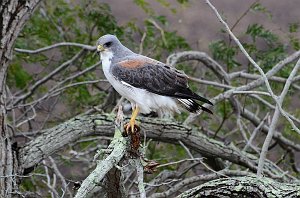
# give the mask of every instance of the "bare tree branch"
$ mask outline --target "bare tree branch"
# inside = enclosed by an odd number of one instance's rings
[[[22,53],[32,54],[36,54],[53,49],[59,47],[66,46],[79,47],[86,50],[91,51],[95,51],[97,47],[84,44],[77,43],[71,42],[60,42],[62,43],[58,43],[45,47],[34,50],[23,49],[17,48],[13,49],[17,52]]]
[[[185,198],[200,197],[208,195],[215,197],[266,197],[264,198],[273,197],[298,197],[300,188],[298,184],[292,184],[277,182],[272,180],[268,178],[258,178],[254,176],[247,176],[249,177],[226,178],[219,179],[217,180],[213,180],[191,189],[181,194],[176,198]]]
[[[20,149],[19,161],[23,169],[29,168],[36,165],[44,158],[59,150],[62,147],[70,142],[76,141],[81,137],[89,135],[96,134],[103,136],[112,136],[113,132],[112,128],[114,121],[114,115],[108,114],[101,115],[88,115],[78,116],[53,128],[42,131],[41,135],[29,142],[24,147]],[[240,152],[237,148],[232,145],[226,145],[221,142],[211,139],[200,133],[201,129],[194,129],[186,126],[182,126],[182,124],[165,120],[145,118],[141,118],[142,125],[141,126],[143,131],[147,134],[147,138],[175,144],[180,140],[189,148],[200,153],[204,156],[209,157],[219,157],[230,162],[241,165],[248,168],[253,171],[257,171],[257,159],[255,156]],[[271,177],[284,179],[287,175],[282,177],[282,173],[275,168],[274,165],[268,164],[266,172]]]
[[[257,175],[262,177],[264,162],[265,161],[269,146],[275,132],[276,125],[277,125],[280,114],[280,110],[279,110],[287,93],[292,82],[300,66],[300,59],[299,59],[289,76],[283,89],[278,99],[278,103],[276,105],[275,111],[270,125],[268,133],[263,145],[259,160]]]
[[[123,116],[121,110],[119,110],[119,114],[116,123],[114,137],[108,148],[108,149],[112,149],[112,151],[108,157],[107,157],[103,160],[99,160],[97,164],[97,166],[92,173],[90,173],[88,177],[84,180],[80,187],[75,196],[75,198],[84,198],[96,187],[94,186],[100,185],[100,183],[108,172],[115,166],[116,166],[126,153],[126,149],[128,145],[124,137],[122,137],[123,124]]]
[[[158,193],[156,193],[150,196],[149,198],[162,198],[174,196],[174,194],[178,193],[180,190],[187,186],[191,184],[198,183],[203,183],[220,178],[226,176],[245,176],[249,175],[249,173],[244,171],[237,171],[224,170],[214,173],[193,176],[185,179],[179,182],[175,185],[171,187],[171,188],[164,192]]]
[[[144,175],[143,177],[144,172],[143,167],[141,163],[140,159],[134,159],[135,164],[137,171],[137,177],[138,187],[140,198],[146,198],[146,193],[144,183]]]
[[[36,89],[44,83],[49,80],[54,76],[60,72],[71,64],[83,55],[84,51],[85,50],[82,50],[79,52],[69,60],[65,62],[58,67],[47,75],[41,79],[36,82],[32,86],[28,88],[29,91],[25,94],[19,97],[17,97],[17,99],[13,101],[13,104],[16,105],[23,100],[24,100],[31,96]]]
[[[224,21],[219,13],[215,7],[211,4],[209,0],[206,0],[206,1],[209,6],[215,13],[217,17],[220,21],[225,27],[226,30],[238,46],[242,52],[256,69],[258,70],[261,75],[264,82],[266,86],[268,91],[273,99],[276,103],[278,108],[278,110],[290,123],[294,130],[298,132],[300,135],[300,129],[298,129],[294,123],[285,112],[281,107],[279,100],[279,99],[273,92],[269,83],[267,75],[264,72],[261,68],[251,57],[240,42],[232,32],[226,22]]]
[[[64,177],[61,172],[58,168],[54,159],[50,156],[49,157],[49,161],[50,159],[52,169],[53,169],[55,174],[58,176],[62,183],[62,186],[69,196],[71,198],[73,197],[71,192],[68,187],[68,185]]]

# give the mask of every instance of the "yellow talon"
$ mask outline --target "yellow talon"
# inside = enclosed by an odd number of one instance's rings
[[[135,120],[130,120],[129,124],[131,129],[132,134],[134,134],[135,130],[134,126],[135,128]]]
[[[135,132],[135,120],[139,112],[139,107],[135,106],[137,107],[133,110],[131,118],[128,124],[125,125],[127,134],[129,134],[129,129],[131,129],[131,134],[134,134]]]

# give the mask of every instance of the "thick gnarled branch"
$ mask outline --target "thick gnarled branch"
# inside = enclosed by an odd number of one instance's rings
[[[224,178],[210,181],[187,191],[178,196],[177,198],[184,198],[207,197],[252,197],[263,198],[276,197],[299,197],[299,193],[300,189],[299,184],[292,184],[280,183],[272,180],[268,178],[258,178],[254,176],[249,176],[245,177],[229,178]]]
[[[81,115],[54,127],[43,131],[41,135],[28,143],[24,147],[20,149],[19,156],[21,167],[25,169],[35,166],[44,158],[54,153],[67,144],[75,141],[84,136],[92,135],[107,136],[113,136],[113,130],[115,115],[109,114],[100,114],[98,115]],[[200,129],[188,127],[178,123],[167,120],[146,118],[141,118],[142,125],[141,126],[147,137],[152,139],[170,143],[176,143],[179,141],[183,142],[187,147],[200,153],[204,156],[209,157],[221,158],[248,168],[253,171],[257,171],[257,159],[255,156],[243,153],[237,148],[232,145],[226,145],[223,143],[210,138],[203,134],[199,133]],[[269,163],[265,171],[270,176],[281,175],[283,172],[278,171],[279,170]],[[283,176],[283,180],[291,178]]]

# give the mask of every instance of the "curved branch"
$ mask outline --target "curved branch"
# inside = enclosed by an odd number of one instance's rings
[[[71,42],[60,42],[62,43],[58,43],[48,46],[34,50],[24,49],[16,48],[14,49],[15,51],[20,53],[35,54],[50,50],[58,47],[67,46],[72,46],[79,47],[86,50],[91,51],[95,51],[97,47],[84,44]]]
[[[185,51],[183,52],[175,53],[171,55],[167,58],[167,64],[172,65],[172,66],[175,64],[186,61],[195,60],[202,62],[205,65],[211,70],[212,70],[215,75],[221,80],[223,79],[227,84],[229,81],[229,79],[227,74],[221,65],[210,57],[206,53],[197,51]]]

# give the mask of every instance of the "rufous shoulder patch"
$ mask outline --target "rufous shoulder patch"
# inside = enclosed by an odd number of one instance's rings
[[[143,66],[146,62],[143,60],[138,59],[134,60],[126,60],[122,61],[119,63],[122,67],[131,68],[137,68]]]

